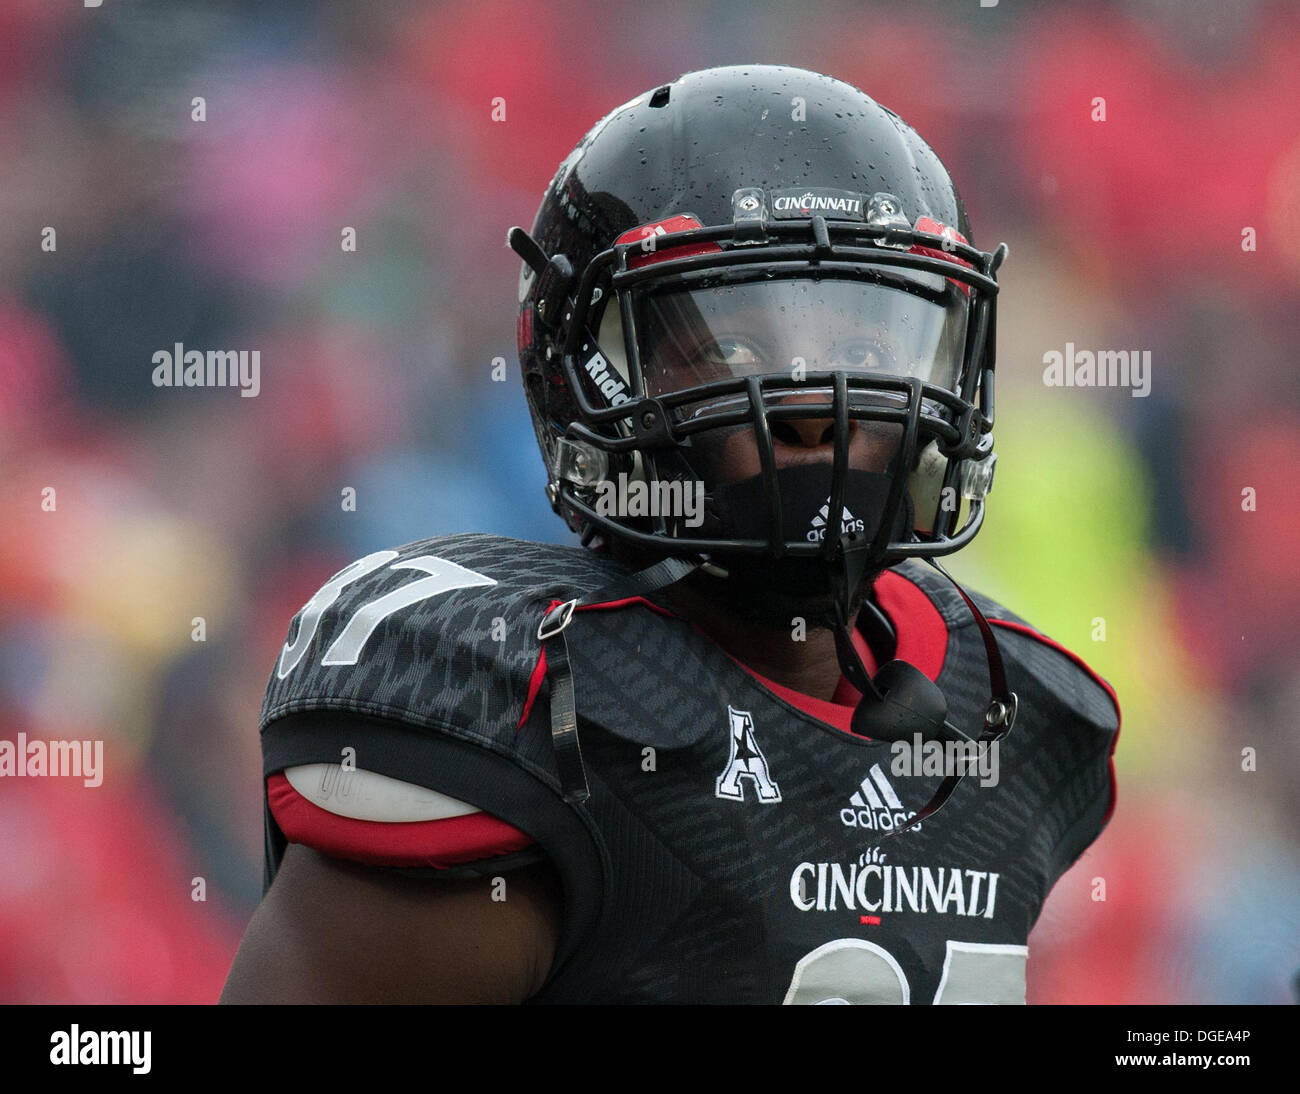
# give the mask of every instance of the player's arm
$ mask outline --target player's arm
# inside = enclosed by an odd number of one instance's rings
[[[561,883],[552,862],[529,835],[462,799],[364,769],[317,762],[289,765],[266,776],[268,824],[286,843],[273,881],[248,928],[222,997],[224,1002],[521,1002],[539,991],[553,964],[561,925]],[[375,750],[381,725],[351,716],[317,713],[298,720],[300,739],[318,743],[330,727],[342,737],[359,743],[363,757]],[[408,756],[418,743],[398,727],[388,726]],[[280,740],[291,722],[280,721],[269,729]],[[322,754],[339,751],[335,741]]]
[[[221,1003],[521,1003],[540,989],[550,969],[560,929],[561,891],[558,876],[548,861],[521,868],[495,878],[488,876],[460,880],[415,878],[396,871],[333,858],[300,844],[290,844],[274,881],[248,927],[221,996]]]
[[[268,685],[259,725],[262,741],[268,887],[238,952],[221,999],[225,1002],[521,1002],[538,993],[551,973],[565,963],[598,913],[599,851],[581,816],[564,801],[547,770],[551,750],[547,707],[538,698],[536,625],[541,609],[499,587],[502,581],[430,551],[444,546],[464,561],[477,545],[423,540],[399,551],[378,551],[338,571],[295,616]],[[484,621],[517,617],[526,604],[531,614],[501,642],[491,638]]]

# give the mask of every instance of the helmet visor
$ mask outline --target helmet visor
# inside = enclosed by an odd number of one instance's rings
[[[633,291],[638,347],[647,395],[659,395],[719,380],[756,375],[780,375],[800,381],[805,373],[834,371],[916,378],[955,391],[963,361],[969,298],[952,280],[925,273],[882,271],[879,280],[819,279],[754,280],[695,288],[649,286]]]

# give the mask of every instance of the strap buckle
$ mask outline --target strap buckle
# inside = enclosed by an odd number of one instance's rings
[[[554,607],[542,620],[538,629],[538,640],[544,641],[561,633],[570,623],[578,601],[578,597]]]
[[[990,729],[1001,727],[1001,732],[995,735],[997,739],[1006,735],[1013,727],[1018,710],[1018,695],[1014,692],[1009,692],[1007,701],[996,697],[992,699],[985,717],[985,726]]]

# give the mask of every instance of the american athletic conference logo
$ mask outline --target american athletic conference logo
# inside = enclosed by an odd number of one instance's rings
[[[743,780],[751,782],[760,802],[770,804],[782,801],[778,785],[771,779],[767,761],[755,738],[751,712],[736,710],[728,705],[729,733],[729,758],[724,770],[715,780],[715,795],[719,798],[736,801],[745,800]]]

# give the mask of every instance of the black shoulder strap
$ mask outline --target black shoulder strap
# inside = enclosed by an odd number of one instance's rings
[[[983,639],[989,670],[991,696],[983,726],[974,741],[978,747],[986,747],[1006,736],[1013,728],[1018,708],[1018,695],[1008,687],[1004,665],[990,626],[983,614],[965,591],[934,558],[926,558],[928,562],[953,585],[971,612]],[[904,826],[898,827],[885,834],[891,836],[909,830],[935,814],[945,805],[960,782],[965,772],[955,773],[946,776],[928,803]],[[958,737],[968,741],[973,740],[948,722],[945,727]]]

